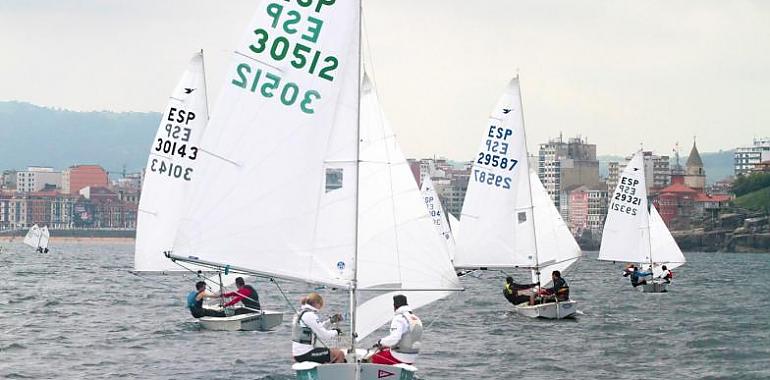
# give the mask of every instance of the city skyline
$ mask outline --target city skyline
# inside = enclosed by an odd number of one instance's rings
[[[417,3],[400,0],[378,1],[364,1],[368,60],[387,114],[406,154],[411,157],[443,156],[458,160],[470,159],[479,142],[488,114],[509,78],[520,74],[530,154],[537,151],[538,145],[562,133],[566,138],[581,135],[597,146],[597,155],[627,156],[644,144],[644,148],[668,155],[677,141],[685,152],[695,135],[702,153],[738,147],[766,134],[770,114],[763,108],[770,98],[770,74],[764,69],[770,62],[770,49],[765,42],[770,35],[770,4],[755,1],[639,2],[518,2],[490,1],[481,6],[464,2],[429,0]],[[0,3],[0,21],[7,32],[0,35],[8,54],[0,63],[0,100],[16,100],[75,110],[160,111],[191,54],[203,47],[205,52],[211,108],[216,102],[230,51],[255,7],[252,1],[231,1],[227,7],[203,1],[129,2],[83,0],[63,2],[49,0],[32,2],[13,0]]]

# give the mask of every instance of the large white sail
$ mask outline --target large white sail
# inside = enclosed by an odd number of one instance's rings
[[[650,263],[650,235],[648,205],[646,190],[643,157],[641,152],[637,152],[620,175],[615,191],[613,192],[604,226],[598,260]]]
[[[453,260],[456,247],[454,237],[448,221],[447,216],[440,201],[438,194],[429,175],[425,175],[420,191],[433,224],[436,230],[447,246],[450,254],[450,259]]]
[[[656,276],[662,272],[661,266],[666,265],[669,270],[676,268],[684,264],[686,260],[682,252],[655,207],[650,207],[650,233],[652,249],[652,260],[654,263],[654,271]]]
[[[536,266],[536,251],[530,188],[528,161],[518,78],[514,78],[509,84],[494,109],[485,128],[479,151],[474,160],[460,221],[462,225],[462,233],[456,237],[457,249],[454,265],[459,268]]]
[[[369,81],[365,77],[361,92],[361,127],[359,224],[358,279],[359,288],[380,287],[411,289],[460,289],[458,280],[449,258],[448,248],[443,237],[436,232],[432,218],[426,211],[425,204],[410,169],[390,127],[384,117],[375,92]],[[356,314],[356,331],[358,339],[362,339],[392,318],[392,297],[397,291],[379,295],[359,305]],[[417,308],[444,297],[450,293],[443,291],[409,291],[405,293],[412,308]]]
[[[40,227],[35,223],[29,230],[25,236],[23,242],[27,245],[33,248],[38,248],[41,235],[41,231]]]
[[[208,110],[203,59],[202,53],[197,53],[192,57],[186,70],[169,99],[151,147],[145,171],[138,215],[135,249],[135,269],[139,271],[172,271],[184,269],[173,263],[164,256],[164,252],[172,249],[179,221],[184,211],[189,205],[186,196],[192,183],[200,180],[195,174],[196,163],[203,158],[198,143],[204,132],[208,119]]]
[[[578,260],[582,254],[581,250],[536,173],[533,170],[530,174],[530,182],[532,186],[532,195],[535,219],[537,240],[538,263],[540,274],[539,279],[534,270],[532,274],[533,282],[540,281],[542,286],[547,286],[552,280],[551,274],[555,269],[563,273],[569,269]]]
[[[346,287],[352,278],[355,257],[356,179],[359,72],[359,1],[332,3],[261,2],[232,56],[226,79],[205,134],[200,142],[201,156],[186,216],[181,222],[173,250],[175,255],[192,256],[207,261],[236,266],[271,275]]]

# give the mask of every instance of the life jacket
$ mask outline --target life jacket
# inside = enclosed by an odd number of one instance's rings
[[[665,276],[663,277],[665,278],[672,279],[673,277],[673,272],[669,270],[667,270],[667,272]]]
[[[392,349],[397,353],[410,354],[418,354],[421,345],[420,341],[423,331],[423,326],[419,318],[409,310],[401,314],[401,315],[406,321],[409,327],[407,332],[403,334],[400,340]]]
[[[504,285],[504,294],[511,295],[513,295],[513,289],[510,284],[506,282]]]
[[[558,299],[563,301],[564,300],[568,300],[569,298],[569,287],[566,282],[567,281],[562,278],[559,279],[561,280],[560,287],[556,290],[555,294],[557,298]]]
[[[192,292],[188,293],[187,300],[187,307],[191,310],[195,308],[202,308],[203,304],[203,299],[199,300],[196,300],[197,295],[201,292],[194,291],[190,291]]]
[[[297,316],[296,320],[292,327],[292,341],[301,344],[311,345],[315,346],[316,337],[311,328],[306,325],[302,320],[302,317],[308,312],[313,311],[309,309],[304,309],[299,312]]]
[[[245,307],[256,309],[261,309],[261,308],[257,291],[250,285],[244,285],[243,288],[249,289],[250,293],[247,297],[242,299],[241,301]]]

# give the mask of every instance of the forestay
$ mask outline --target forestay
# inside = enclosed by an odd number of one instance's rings
[[[195,175],[196,164],[203,159],[198,143],[204,132],[208,118],[208,110],[203,59],[202,53],[197,53],[192,57],[186,70],[169,99],[151,147],[146,167],[138,213],[135,249],[135,270],[140,271],[170,271],[185,270],[164,257],[164,252],[172,249],[180,219],[185,209],[190,206],[187,196],[192,183],[201,180]]]
[[[551,282],[551,273],[555,270],[565,273],[579,258],[583,253],[541,182],[536,172],[531,171],[530,176],[537,240],[537,255],[540,274],[539,279],[535,271],[532,272],[532,282],[541,281],[541,285],[545,286]]]
[[[357,277],[359,289],[373,286],[408,289],[459,289],[460,285],[449,258],[449,253],[443,237],[436,232],[432,219],[426,211],[425,204],[409,167],[383,114],[375,92],[366,76],[362,85],[361,106],[361,125],[359,229],[358,273]],[[356,331],[359,341],[392,318],[393,302],[392,296],[399,291],[379,295],[360,304],[356,312]],[[410,291],[405,293],[412,308],[417,308],[449,295],[444,291]]]
[[[520,93],[518,78],[514,78],[509,84],[493,111],[484,132],[479,151],[474,160],[460,221],[462,226],[462,235],[456,236],[457,248],[454,265],[459,268],[536,266],[536,246],[530,192],[529,172]]]
[[[455,240],[445,212],[442,205],[437,192],[429,175],[425,175],[423,179],[422,185],[420,190],[426,207],[436,230],[447,246],[450,255],[450,259],[454,260],[455,244]]]
[[[648,206],[642,152],[637,152],[630,161],[619,177],[618,184],[613,192],[604,226],[598,260],[623,261],[643,263],[650,263],[650,235]]]
[[[224,264],[230,264],[270,275],[338,286],[348,286],[351,279],[355,249],[357,126],[359,74],[359,2],[277,2],[261,2],[241,41],[233,52],[230,67],[207,129],[200,143],[200,163],[192,175],[195,179],[186,216],[181,222],[174,246],[174,254]]]

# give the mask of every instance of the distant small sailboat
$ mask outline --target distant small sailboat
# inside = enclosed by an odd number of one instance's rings
[[[446,244],[450,253],[450,259],[453,260],[456,246],[454,237],[447,217],[452,214],[445,213],[437,192],[429,175],[425,175],[422,183],[421,190],[422,195],[429,214],[432,218],[433,224],[439,234]],[[452,218],[457,219],[452,216]]]
[[[29,230],[25,236],[23,242],[27,245],[33,248],[38,252],[43,253],[48,253],[48,245],[50,237],[50,233],[46,225],[42,229],[35,223]]]
[[[196,181],[203,154],[199,149],[199,142],[204,133],[209,118],[203,53],[199,52],[192,57],[187,69],[171,95],[152,144],[146,168],[139,208],[135,249],[135,272],[187,273],[207,269],[191,265],[183,267],[167,259],[163,253],[173,249],[178,227],[186,209],[190,206],[187,197],[191,185]],[[256,311],[255,312],[224,317],[205,317],[198,319],[203,328],[216,330],[269,330],[282,322],[282,312]],[[235,281],[236,274],[219,273],[218,276],[202,277],[213,286],[219,286],[220,292]]]
[[[514,78],[510,82],[491,115],[483,136],[479,152],[474,161],[460,221],[463,230],[457,238],[457,251],[454,263],[458,270],[530,268],[532,281],[541,283],[544,288],[551,280],[551,272],[557,270],[564,272],[578,260],[582,253],[536,174],[529,170],[521,97],[518,78]],[[515,305],[515,311],[525,316],[558,319],[572,317],[577,311],[577,302],[573,300],[557,300],[553,302]]]
[[[648,202],[646,187],[643,156],[642,152],[637,151],[621,174],[618,183],[612,195],[607,217],[605,221],[598,260],[638,263],[640,270],[653,270],[652,280],[639,287],[642,291],[648,293],[667,292],[668,283],[659,277],[663,274],[662,266],[666,266],[668,270],[672,270],[684,264],[686,259],[654,206]]]

